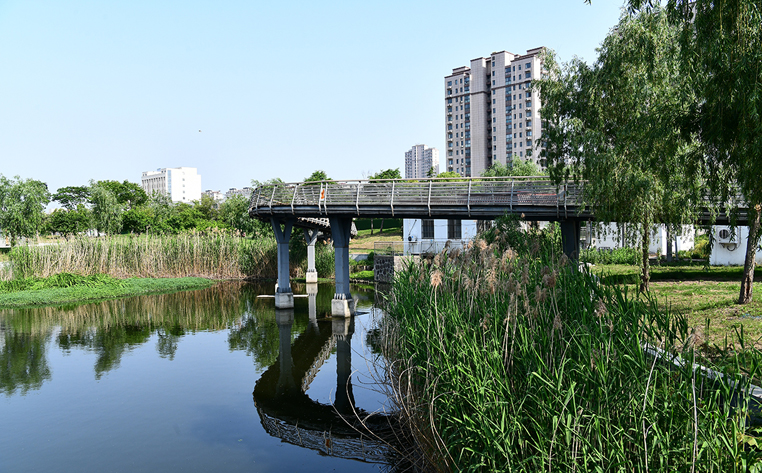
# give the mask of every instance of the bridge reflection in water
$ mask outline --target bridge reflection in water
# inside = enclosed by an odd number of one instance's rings
[[[295,309],[276,309],[276,317],[279,333],[279,353],[277,361],[264,372],[255,384],[253,398],[264,429],[271,435],[291,444],[305,447],[326,455],[375,463],[388,463],[394,454],[390,446],[394,439],[395,418],[389,415],[367,412],[355,405],[351,379],[351,340],[354,333],[354,317],[348,318],[341,317],[318,320],[316,304],[317,284],[308,284],[309,306],[309,327],[291,344],[291,336]],[[336,356],[336,386],[334,404],[325,404],[312,400],[306,393],[322,365],[328,360],[335,349]]]

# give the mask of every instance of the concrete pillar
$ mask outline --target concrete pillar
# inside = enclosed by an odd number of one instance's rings
[[[306,283],[317,283],[318,277],[315,266],[315,244],[317,240],[318,233],[318,229],[304,229],[304,235],[307,246],[307,262]]]
[[[570,259],[575,260],[579,259],[580,246],[579,242],[580,236],[580,221],[564,220],[560,222],[561,230],[563,253],[567,255]]]
[[[352,368],[351,367],[351,341],[354,330],[354,319],[350,318],[334,319],[332,323],[332,328],[333,336],[336,341],[337,367],[337,375],[336,396],[334,405],[338,412],[343,413],[350,413],[354,411],[355,400],[353,394],[351,379]]]
[[[276,308],[283,309],[294,308],[294,303],[293,293],[290,285],[289,262],[289,244],[293,222],[293,219],[287,219],[282,229],[281,224],[275,218],[271,218],[271,222],[275,235],[277,243],[278,275],[278,280],[276,288],[275,301]]]
[[[293,375],[293,364],[291,348],[291,333],[294,320],[294,313],[293,309],[276,309],[276,321],[279,333],[279,377],[276,392],[279,396],[288,393],[292,393],[296,391],[297,385]]]
[[[335,252],[335,293],[331,304],[333,316],[341,316],[348,317],[355,314],[355,303],[350,292],[349,269],[349,244],[352,222],[352,218],[330,218],[331,230]]]
[[[309,316],[309,320],[310,326],[317,330],[318,325],[317,323],[316,304],[316,298],[318,291],[318,284],[314,283],[309,283],[305,286],[307,287]]]

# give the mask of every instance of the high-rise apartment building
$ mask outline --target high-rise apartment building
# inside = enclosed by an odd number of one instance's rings
[[[471,65],[454,69],[451,75],[445,77],[445,135],[446,139],[445,164],[446,171],[454,171],[464,176],[478,176],[495,162],[509,165],[514,156],[524,159],[533,159],[542,169],[545,163],[541,158],[541,147],[537,141],[542,132],[538,91],[531,88],[532,79],[540,78],[543,70],[540,55],[544,48],[529,49],[525,55],[517,55],[506,51],[494,52],[490,56],[471,60]]]
[[[429,148],[422,144],[416,144],[409,151],[405,152],[405,178],[410,179],[423,178],[428,177],[429,172],[433,167],[433,175],[436,176],[439,172],[439,151],[435,148]]]
[[[156,192],[162,194],[168,195],[173,202],[189,202],[201,199],[201,177],[197,172],[197,168],[185,167],[180,167],[176,168],[161,168],[156,171],[148,171],[142,173],[141,182],[142,188],[149,196]]]

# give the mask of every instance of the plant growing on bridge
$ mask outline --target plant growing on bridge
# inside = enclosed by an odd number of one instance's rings
[[[692,137],[681,134],[676,122],[683,108],[695,102],[688,81],[680,74],[678,32],[667,20],[666,14],[657,9],[632,17],[624,16],[602,45],[597,60],[591,67],[577,59],[563,66],[559,65],[551,52],[544,60],[550,76],[538,82],[543,104],[546,156],[551,177],[557,182],[569,179],[589,181],[584,188],[585,203],[594,207],[598,220],[635,223],[627,226],[640,239],[641,291],[647,291],[649,284],[649,237],[654,224],[660,222],[675,226],[693,221],[702,202],[703,168],[691,165],[686,157],[696,149]]]

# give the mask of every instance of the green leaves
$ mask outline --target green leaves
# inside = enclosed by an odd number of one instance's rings
[[[32,238],[42,229],[45,206],[50,202],[50,194],[45,183],[30,179],[22,180],[18,175],[13,179],[8,179],[0,174],[0,231],[11,237],[11,246],[15,245],[18,237]]]

